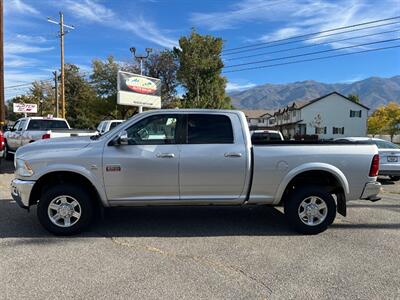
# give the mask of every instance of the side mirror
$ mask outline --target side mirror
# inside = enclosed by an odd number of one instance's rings
[[[124,130],[120,132],[117,139],[117,144],[120,145],[127,145],[129,144],[129,140],[127,132]]]

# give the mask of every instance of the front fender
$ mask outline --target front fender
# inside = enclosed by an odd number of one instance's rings
[[[287,186],[293,178],[300,174],[304,172],[311,171],[324,171],[328,172],[334,176],[340,183],[346,195],[350,194],[349,185],[346,177],[341,170],[334,166],[329,164],[323,163],[306,163],[301,165],[300,165],[288,172],[280,184],[275,195],[274,202],[273,204],[279,204],[282,198],[284,192]]]
[[[77,165],[65,164],[50,164],[52,165],[47,165],[45,169],[39,170],[35,175],[36,181],[48,174],[55,172],[69,172],[76,173],[83,176],[90,181],[97,191],[101,200],[102,204],[106,207],[108,207],[108,203],[106,195],[105,190],[102,184],[102,178],[98,178],[91,172],[87,169],[82,166]]]

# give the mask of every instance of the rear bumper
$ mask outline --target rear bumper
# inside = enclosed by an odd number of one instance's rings
[[[380,176],[400,176],[400,170],[380,170],[379,173]]]
[[[29,208],[29,204],[30,196],[32,189],[35,183],[34,181],[28,181],[16,179],[13,179],[11,183],[11,195],[13,199],[17,202],[20,207],[25,208]]]
[[[378,195],[381,189],[381,185],[380,183],[375,181],[376,182],[367,182],[365,186],[362,194],[360,198],[361,199],[363,199],[373,201],[377,201],[381,199]]]

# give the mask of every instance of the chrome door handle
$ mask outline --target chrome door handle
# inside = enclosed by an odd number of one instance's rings
[[[223,155],[226,157],[242,157],[242,153],[234,152],[228,152]]]
[[[157,156],[155,157],[160,158],[173,158],[176,156],[172,153],[159,153],[155,155]]]

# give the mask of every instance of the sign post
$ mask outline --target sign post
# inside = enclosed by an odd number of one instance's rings
[[[161,80],[159,79],[126,72],[119,70],[117,83],[118,85],[117,104],[123,105],[143,107],[154,108],[161,108]]]

